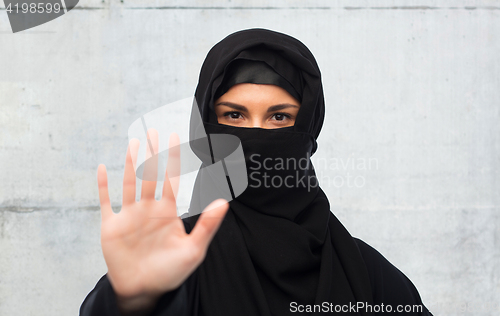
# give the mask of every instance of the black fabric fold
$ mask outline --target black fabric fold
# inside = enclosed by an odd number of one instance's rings
[[[233,85],[242,83],[270,84],[279,86],[283,88],[295,98],[301,102],[302,97],[298,89],[301,87],[302,79],[298,71],[295,76],[290,81],[294,82],[297,88],[285,78],[276,73],[267,63],[260,61],[242,58],[238,58],[229,63],[223,74],[223,80],[216,92],[214,96],[214,100],[216,99],[228,91]]]

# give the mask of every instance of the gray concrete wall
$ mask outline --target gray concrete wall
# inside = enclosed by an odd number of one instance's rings
[[[498,315],[500,291],[500,75],[500,1],[491,1],[279,1],[155,1],[81,0],[78,8],[61,18],[24,32],[12,35],[5,11],[0,13],[0,315],[76,315],[83,299],[106,270],[99,243],[100,219],[95,171],[100,162],[108,167],[111,200],[119,208],[128,125],[141,115],[160,106],[193,95],[199,70],[208,50],[221,39],[236,30],[253,27],[263,27],[287,33],[303,41],[315,55],[322,70],[327,109],[327,115],[315,159],[324,190],[329,196],[332,210],[352,233],[375,247],[406,274],[417,286],[425,304],[437,315]]]

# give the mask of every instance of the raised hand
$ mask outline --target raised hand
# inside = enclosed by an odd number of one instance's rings
[[[134,169],[140,142],[135,138],[129,143],[126,158],[123,186],[123,202],[121,211],[116,214],[112,212],[108,191],[106,168],[101,164],[98,168],[98,184],[102,218],[101,227],[101,246],[108,269],[107,275],[117,296],[119,306],[122,312],[146,310],[151,309],[162,294],[175,289],[181,285],[204,259],[209,244],[216,232],[228,208],[228,203],[221,199],[212,202],[203,213],[190,234],[186,234],[182,220],[177,216],[176,199],[179,183],[180,158],[178,150],[170,150],[161,200],[156,200],[155,196],[158,155],[151,155],[158,152],[158,132],[152,128],[148,133],[149,144],[147,146],[146,160],[150,157],[144,171],[142,185],[140,201],[136,202],[136,177]],[[170,136],[169,148],[178,148],[178,136]]]

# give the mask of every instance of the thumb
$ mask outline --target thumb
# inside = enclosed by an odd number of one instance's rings
[[[229,205],[227,201],[223,199],[217,199],[210,204],[205,208],[203,212],[200,216],[194,228],[190,234],[190,238],[192,238],[193,243],[205,251],[208,247],[215,234],[220,226],[221,223],[227,212]]]

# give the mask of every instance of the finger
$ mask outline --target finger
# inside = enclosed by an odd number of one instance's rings
[[[169,186],[165,181],[164,186],[163,196],[171,197],[168,195],[173,195],[174,199],[176,199],[178,195],[180,176],[180,149],[179,142],[180,144],[179,136],[175,133],[170,134],[167,166],[165,177],[165,180],[169,180]]]
[[[98,171],[97,178],[99,195],[101,211],[101,217],[102,221],[111,216],[113,213],[110,202],[108,188],[106,168],[104,164],[100,164],[98,167]]]
[[[219,227],[229,207],[229,205],[225,199],[219,199],[214,201],[209,205],[205,209],[199,218],[193,230],[190,235],[195,245],[197,245],[205,251],[208,247],[212,239]]]
[[[149,129],[148,132],[148,141],[146,145],[147,149],[145,159],[141,194],[141,199],[154,199],[157,180],[158,160],[158,133],[156,129]]]
[[[140,144],[139,139],[133,138],[129,143],[127,151],[125,166],[123,184],[123,205],[127,205],[135,202],[136,190],[136,175],[134,167],[136,163],[138,151]]]

